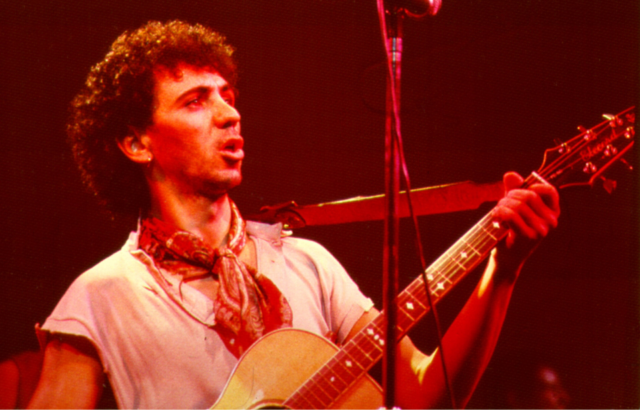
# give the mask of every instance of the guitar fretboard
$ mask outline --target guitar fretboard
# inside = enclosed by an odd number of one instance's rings
[[[360,377],[374,365],[383,355],[385,341],[384,336],[384,316],[380,315],[340,349],[338,353],[297,390],[283,405],[292,408],[327,408]],[[441,298],[470,271],[483,261],[499,240],[506,236],[507,230],[494,221],[490,212],[425,271],[432,299],[434,303]],[[421,275],[409,285],[398,297],[397,335],[400,340],[429,310],[424,282]]]
[[[561,188],[576,185],[589,185],[633,146],[635,133],[635,107],[631,107],[616,115],[605,115],[606,120],[589,130],[583,130],[580,135],[545,152],[545,158],[541,169],[527,178],[522,186],[526,188],[536,182],[549,183]],[[351,386],[382,357],[384,349],[384,318],[382,314],[353,338],[305,383],[291,395],[284,405],[291,408],[328,408]],[[480,263],[507,233],[507,229],[494,221],[490,212],[425,271],[430,294],[434,303],[451,290],[463,277]],[[430,310],[424,281],[421,276],[410,284],[397,298],[397,329],[398,341]]]

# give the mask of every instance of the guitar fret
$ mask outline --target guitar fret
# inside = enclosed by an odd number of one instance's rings
[[[406,318],[408,320],[412,321],[416,320],[419,316],[418,312],[415,312],[415,307],[412,301],[409,302],[400,304],[399,305],[398,313],[399,313],[403,314]]]
[[[465,243],[466,247],[472,251],[476,256],[480,257],[482,256],[480,252],[467,241],[465,241]]]
[[[398,340],[422,317],[431,309],[427,301],[427,291],[433,296],[433,302],[437,302],[470,271],[478,265],[507,233],[507,229],[494,220],[491,212],[486,215],[447,251],[426,269],[425,274],[427,283],[420,277],[413,281],[398,297]],[[539,171],[540,177],[536,175],[529,176],[525,181],[523,187],[528,187],[535,182],[563,182],[554,180],[566,176],[565,172],[592,158],[581,158],[586,149],[595,144],[599,144],[588,154],[598,154],[606,144],[627,140],[629,141],[618,148],[622,153],[632,147],[634,134],[633,124],[635,120],[632,107],[605,122],[561,145],[558,150],[561,155],[547,164]],[[382,357],[384,319],[382,315],[373,321],[349,342],[326,365],[327,370],[317,372],[318,379],[328,380],[332,383],[327,385],[325,394],[333,395],[334,389],[351,386],[355,380],[375,362]],[[291,408],[306,408],[319,407],[317,397],[309,390],[309,386],[315,386],[319,381],[310,381],[298,389],[284,405]],[[339,393],[329,403],[323,403],[324,407],[329,407],[339,397]],[[610,130],[611,136],[600,136],[606,130]],[[582,172],[582,164],[577,171]]]
[[[439,282],[443,282],[451,284],[453,283],[451,279],[451,275],[447,275],[442,278],[443,280]],[[457,272],[458,269],[454,267],[451,265]]]
[[[453,258],[454,262],[460,266],[464,270],[468,270],[469,266],[474,266],[478,258],[475,254],[471,252],[467,252],[468,247],[465,243],[464,249],[458,252],[456,256]]]
[[[453,276],[452,272],[454,273],[459,270],[450,265],[445,267],[445,269],[437,271],[440,273],[430,282],[429,290],[431,294],[439,297],[438,292],[446,290],[445,285],[447,284],[451,284],[452,282],[450,278]],[[446,274],[441,272],[445,272],[446,270]]]
[[[350,385],[353,381],[355,379],[352,373],[347,371],[343,363],[344,357],[344,352],[340,351],[332,358],[330,362],[332,370],[332,372],[340,377],[340,379]]]
[[[382,346],[381,346],[373,340],[367,337],[366,342],[369,348],[369,352],[367,355],[367,362],[363,363],[363,367],[367,367],[375,362],[382,351]]]
[[[373,359],[367,351],[362,348],[359,344],[356,344],[355,346],[357,350],[363,354],[364,355],[363,359],[365,359],[370,362],[374,360]],[[366,367],[366,364],[365,366],[362,367]],[[361,360],[360,362],[362,362]]]
[[[309,380],[310,384],[314,385],[315,389],[323,393],[321,399],[323,408],[327,407],[357,379],[346,372],[341,372],[341,367],[337,367],[335,366],[327,366],[318,372]]]
[[[428,279],[432,282],[439,278],[447,276],[446,273],[449,267],[447,263],[447,259],[444,254],[443,256],[434,262],[432,266],[428,268],[428,273],[430,273],[432,277],[430,278],[428,274]]]
[[[370,335],[355,339],[354,344],[360,352],[361,359],[356,357],[355,359],[360,361],[361,367],[368,368],[375,363],[382,351],[382,347],[379,342],[381,333],[375,333],[375,336],[370,336]],[[349,352],[355,356],[354,349],[350,349]]]
[[[312,377],[315,383],[319,388],[328,393],[331,397],[335,397],[335,395],[340,393],[346,386],[343,382],[343,386],[338,387],[335,382],[336,378],[335,374],[332,370],[327,368],[322,368],[317,374]]]
[[[319,388],[319,386],[316,380],[313,380],[309,387],[308,391],[314,399],[315,407],[319,409],[326,408],[327,404],[331,402],[332,398],[326,394],[323,389]],[[321,395],[321,393],[325,393],[324,395]]]
[[[419,280],[415,282],[415,285],[412,290],[410,294],[413,300],[414,305],[418,307],[423,315],[428,309],[428,303],[422,303],[422,301],[426,301],[426,294],[425,289],[424,282],[421,277]]]
[[[445,276],[440,269],[433,269],[429,268],[427,272],[427,276],[428,284],[430,285],[438,281]]]
[[[384,345],[383,316],[381,315],[372,322],[348,343],[325,365],[326,369],[319,371],[283,404],[290,408],[319,407],[329,407],[339,396],[338,392],[346,390],[366,371],[382,357]],[[494,225],[489,213],[426,270],[425,275],[428,281],[428,291],[432,294],[436,301],[445,295],[466,273],[479,264],[502,236],[506,233],[506,229]],[[415,323],[431,309],[426,302],[426,290],[422,278],[418,277],[398,297],[398,339],[404,335]],[[305,394],[312,403],[300,402],[300,394]],[[316,394],[311,390],[317,389]]]
[[[453,259],[454,262],[459,265],[462,269],[466,269],[467,265],[469,261],[469,256],[467,252],[463,251],[459,253],[461,254],[456,255]]]
[[[440,297],[442,293],[448,289],[446,288],[445,287],[445,283],[443,282],[437,282],[430,287],[431,294]]]
[[[340,364],[343,369],[354,378],[359,376],[360,372],[363,368],[348,352],[344,352],[343,356],[341,359]]]
[[[297,399],[297,408],[307,408],[311,409],[313,408],[318,409],[323,408],[317,397],[314,393],[312,388],[314,383],[308,383],[312,380],[304,384],[298,391],[295,398]],[[294,398],[294,396],[291,397]]]
[[[457,257],[463,260],[468,260],[479,257],[479,253],[473,248],[467,238],[463,237],[456,245],[456,249]]]
[[[411,301],[406,302],[402,305],[405,306],[409,304],[412,306],[411,315],[407,314],[407,309],[403,308],[398,311],[405,313],[404,315],[398,317],[398,321],[397,328],[399,334],[404,334],[411,326],[416,321],[424,314],[425,310],[421,306],[421,304],[415,303]]]
[[[407,293],[406,297],[407,301],[403,303],[406,304],[404,305],[411,303],[413,307],[413,311],[416,315],[416,319],[419,319],[428,309],[426,305],[420,302],[426,298],[424,283],[421,279],[415,288],[416,289],[411,289],[411,293]]]
[[[332,387],[335,391],[334,397],[344,391],[350,385],[340,377],[340,373],[335,371],[332,367],[325,367],[320,373],[327,384]]]
[[[326,392],[326,390],[322,386],[324,385],[315,380],[314,381],[314,388],[310,390],[313,395],[318,398],[318,402],[320,403],[320,408],[325,407],[332,402],[334,397]]]
[[[358,345],[366,343],[369,349],[369,356],[375,356],[375,350],[377,350],[378,346],[378,345],[373,337],[375,333],[379,335],[381,333],[376,333],[375,330],[369,328],[365,330],[369,333],[365,336],[362,336],[362,337],[355,341]]]
[[[374,334],[383,335],[385,331],[383,326],[384,326],[383,318],[382,315],[381,316],[372,322],[366,327],[369,328],[373,331]],[[368,330],[367,333],[369,334]]]
[[[497,241],[497,239],[491,232],[486,229],[487,228],[482,227],[483,231],[493,239],[493,240]]]
[[[358,344],[355,344],[353,348],[349,350],[349,359],[346,359],[351,361],[352,365],[347,367],[350,369],[354,367],[356,363],[362,368],[365,368],[368,362],[370,362],[370,356],[368,356],[361,350],[359,348]],[[345,364],[347,363],[345,360]]]

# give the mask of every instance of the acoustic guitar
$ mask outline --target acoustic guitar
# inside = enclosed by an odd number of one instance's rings
[[[382,408],[383,396],[380,386],[366,373],[383,355],[385,341],[383,315],[380,315],[340,349],[326,339],[305,331],[289,329],[278,330],[263,337],[250,347],[240,359],[221,396],[212,409],[264,408]],[[542,167],[525,180],[525,187],[539,182],[552,184],[558,188],[579,185],[593,185],[608,167],[620,159],[634,144],[635,106],[615,115],[604,115],[605,121],[569,140],[545,151]],[[414,280],[398,297],[397,335],[400,340],[429,310],[426,294],[428,288],[434,302],[438,301],[483,260],[507,233],[507,229],[492,220],[490,212],[468,232],[426,269],[427,287],[421,276]],[[604,187],[610,187],[610,180]]]

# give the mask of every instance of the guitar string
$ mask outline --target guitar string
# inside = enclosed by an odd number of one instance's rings
[[[486,216],[467,233],[459,240],[440,258],[427,269],[433,275],[434,279],[444,279],[451,284],[437,298],[441,297],[458,282],[457,276],[469,271],[482,261],[490,250],[499,240],[500,234],[496,237],[482,226],[490,226]],[[429,309],[420,302],[417,293],[425,289],[421,283],[422,278],[418,278],[397,298],[404,303],[399,304],[400,309],[409,325],[401,330],[403,334],[407,332],[411,323],[417,322]],[[584,136],[595,132],[597,139],[607,128],[607,121],[574,138],[581,138],[576,147],[573,147],[570,157],[579,152],[582,146],[587,144],[592,140],[585,140]],[[553,161],[539,172],[543,178],[547,178],[567,159],[562,156]],[[414,318],[404,307],[408,297],[411,302],[419,303],[421,311]],[[469,259],[468,264],[458,262],[455,258],[465,251],[469,249],[478,256]],[[370,356],[361,349],[359,344],[353,344],[354,348],[359,350],[364,354],[367,361],[373,363],[380,359]],[[378,346],[362,333],[362,338],[372,343],[376,350],[380,350]],[[367,370],[365,364],[364,368],[360,366],[360,370],[354,380]],[[434,296],[437,292],[437,284],[435,289],[429,289]],[[616,135],[615,130],[611,129],[616,139],[621,135]],[[359,366],[358,360],[354,356],[354,360]],[[606,127],[601,130],[596,129],[602,126]],[[355,377],[349,371],[350,377]],[[483,235],[481,230],[487,231]],[[371,325],[378,327],[376,323]],[[457,255],[452,257],[451,253]],[[576,160],[571,166],[575,164]]]
[[[358,336],[363,336],[362,332],[347,344],[352,346],[350,350],[346,344],[324,367],[329,368],[337,374],[346,386],[341,390],[341,394],[331,398],[330,401],[320,401],[318,406],[313,405],[313,408],[323,408],[332,403],[354,383],[367,369],[363,368],[352,353],[352,349],[359,344],[351,342],[357,342]],[[303,396],[303,387],[308,387],[306,390],[314,391],[309,386],[313,385],[313,387],[319,388],[324,390],[321,384],[326,384],[326,377],[323,377],[321,368],[288,399],[285,404],[295,407],[295,403],[300,401],[309,402]],[[346,360],[351,360],[351,364],[357,364],[360,369],[356,372],[348,370],[343,363]],[[336,368],[343,371],[336,371]],[[367,327],[371,327],[372,323]],[[374,359],[372,362],[378,361]]]
[[[469,233],[459,240],[453,245],[451,249],[456,249],[456,252],[447,251],[442,257],[428,268],[429,271],[435,269],[435,273],[434,278],[443,279],[447,279],[453,286],[457,281],[456,277],[472,268],[464,265],[461,266],[452,262],[446,263],[447,258],[453,260],[456,258],[450,254],[454,253],[458,253],[461,248],[466,250],[465,244],[470,244],[469,246],[473,248],[476,253],[480,250],[481,255],[478,255],[472,265],[474,265],[480,262],[497,241],[497,237],[492,233],[486,230],[482,225],[491,226],[488,214],[475,226],[471,229]],[[333,368],[336,366],[329,363],[333,361],[344,370],[344,366],[341,362],[346,355],[339,353],[342,352],[347,352],[351,353],[351,349],[346,349],[347,345],[326,365],[328,365]],[[354,382],[365,371],[367,366],[361,367],[353,354],[348,355],[351,356],[361,369],[355,377],[351,371],[346,372]],[[324,380],[319,371],[318,374],[314,375],[309,381],[324,392],[326,390],[318,383]],[[414,294],[421,289],[419,282],[423,279],[419,278],[409,286],[417,288],[411,291]],[[317,407],[321,407],[325,404],[322,399],[317,396],[317,394],[312,395],[321,405]],[[424,311],[418,314],[418,321],[427,311],[426,307],[422,306]],[[398,295],[402,298],[406,298],[410,294],[406,291]],[[364,338],[370,341],[365,334],[361,332],[358,339]],[[367,361],[373,363],[380,359],[378,357],[372,361],[369,357]],[[353,349],[359,349],[359,344],[353,343]],[[373,326],[378,328],[378,332],[382,332],[379,328],[378,323],[374,323]],[[407,316],[407,312],[402,308],[403,313]],[[305,390],[314,391],[306,386]],[[406,333],[407,329],[402,329],[402,333]],[[435,289],[431,289],[431,293],[435,293]],[[378,348],[378,356],[382,353]],[[353,383],[350,381],[349,386]],[[371,324],[368,328],[372,327]],[[292,394],[291,398],[294,398]]]

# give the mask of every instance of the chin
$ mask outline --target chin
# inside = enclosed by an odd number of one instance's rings
[[[240,185],[242,181],[242,175],[239,170],[232,175],[229,175],[229,178],[226,180],[227,190],[232,189]]]
[[[239,173],[236,175],[226,175],[221,178],[220,176],[214,180],[205,181],[202,186],[201,191],[204,195],[204,196],[213,198],[218,197],[226,193],[230,190],[240,185],[242,181],[242,177]]]

